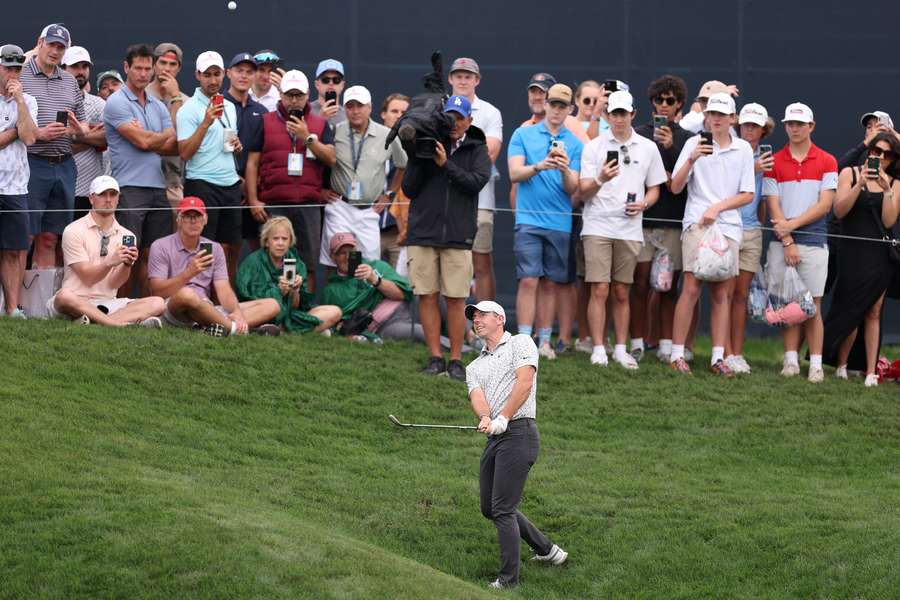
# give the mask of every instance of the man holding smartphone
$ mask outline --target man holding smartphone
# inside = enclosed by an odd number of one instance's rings
[[[345,108],[340,102],[341,96],[346,84],[343,65],[340,61],[333,59],[326,59],[317,64],[315,85],[318,96],[316,100],[311,103],[312,114],[325,118],[333,128],[347,119]]]
[[[767,275],[770,281],[782,281],[786,265],[795,267],[812,296],[816,306],[816,314],[801,325],[794,325],[783,330],[784,356],[782,375],[786,377],[798,376],[800,372],[798,352],[804,336],[809,350],[808,381],[815,383],[823,381],[822,355],[824,336],[821,302],[827,277],[828,253],[826,242],[826,215],[830,212],[836,191],[838,176],[836,158],[814,145],[810,137],[816,126],[812,110],[806,105],[798,102],[786,106],[783,122],[790,142],[783,149],[775,154],[773,168],[765,173],[763,188],[776,237],[769,245]]]

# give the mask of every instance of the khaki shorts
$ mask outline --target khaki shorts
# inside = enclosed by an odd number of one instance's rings
[[[747,229],[743,230],[742,240],[739,249],[739,270],[755,273],[759,270],[762,254],[762,229]]]
[[[800,252],[800,263],[795,267],[804,283],[814,298],[821,298],[824,294],[824,290],[827,277],[829,252],[827,247],[813,246],[798,244],[797,246]],[[783,280],[786,266],[784,262],[784,247],[780,241],[774,241],[770,243],[767,255],[767,277],[769,281],[779,282]]]
[[[683,268],[683,272],[692,272],[693,263],[696,258],[697,250],[700,242],[706,230],[696,225],[692,225],[686,230],[682,232],[682,255],[684,263]],[[731,239],[726,237],[730,249],[735,260],[733,262],[733,276],[738,276],[738,268],[739,246],[737,242]]]
[[[407,257],[408,271],[415,295],[429,295],[439,292],[444,296],[450,298],[465,298],[469,296],[473,272],[472,251],[454,248],[439,248],[409,245],[407,249]]]
[[[683,262],[682,257],[681,230],[674,228],[643,228],[644,240],[644,244],[639,254],[637,262],[640,263],[651,262],[653,258],[656,248],[649,241],[651,236],[655,236],[660,243],[668,252],[673,262],[674,270],[681,271]]]
[[[494,216],[494,212],[491,210],[478,209],[477,214],[477,229],[472,248],[472,252],[482,254],[491,254],[492,248]]]
[[[585,281],[591,283],[608,283],[612,281],[628,284],[633,283],[634,272],[641,247],[641,242],[630,240],[611,239],[599,236],[588,235],[581,238],[583,242],[586,268]]]

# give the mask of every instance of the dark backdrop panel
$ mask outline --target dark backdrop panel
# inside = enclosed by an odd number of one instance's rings
[[[861,139],[858,115],[879,108],[900,117],[896,26],[900,5],[896,0],[871,0],[862,4],[832,0],[735,0],[713,3],[702,0],[596,0],[559,3],[530,0],[507,2],[411,0],[304,2],[293,0],[240,0],[236,11],[228,11],[225,0],[123,3],[95,0],[76,3],[47,0],[20,5],[0,23],[0,42],[31,47],[44,24],[61,21],[69,25],[75,43],[89,48],[97,71],[120,66],[125,47],[131,43],[174,41],[184,49],[187,69],[180,78],[183,89],[193,90],[192,63],[199,51],[216,49],[227,59],[238,52],[272,47],[293,66],[310,75],[319,59],[332,56],[345,62],[349,82],[367,85],[377,102],[393,91],[417,93],[432,50],[442,49],[448,62],[461,54],[477,59],[484,75],[478,94],[498,106],[504,115],[506,140],[518,124],[529,116],[524,88],[531,73],[545,70],[571,86],[585,79],[619,78],[629,83],[636,98],[639,122],[648,118],[650,107],[644,93],[650,80],[668,71],[686,79],[691,96],[709,78],[739,85],[741,104],[754,100],[766,106],[777,121],[788,102],[803,101],[812,107],[817,117],[816,143],[837,156]],[[500,300],[512,309],[515,291],[511,214],[499,213],[495,227],[495,256]],[[504,177],[497,185],[498,207],[508,207],[508,185]],[[890,306],[887,317],[888,330],[900,333],[895,306]],[[778,127],[770,142],[779,147],[786,139]],[[505,155],[497,164],[505,177]]]

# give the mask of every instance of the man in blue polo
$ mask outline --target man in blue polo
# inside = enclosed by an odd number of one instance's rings
[[[104,109],[103,117],[109,148],[112,173],[120,187],[119,208],[128,209],[117,214],[117,221],[135,235],[137,247],[147,250],[157,239],[169,235],[173,229],[170,205],[166,195],[166,181],[162,168],[162,156],[178,154],[175,133],[168,108],[164,103],[146,91],[152,77],[155,56],[152,48],[144,43],[128,47],[123,67],[126,74],[126,84],[110,96]],[[140,284],[142,297],[149,295],[147,275],[147,251],[139,253],[137,268],[132,270],[132,278],[126,285]]]
[[[551,359],[556,357],[550,342],[556,304],[557,286],[568,282],[568,260],[571,229],[571,197],[577,190],[583,144],[564,125],[572,103],[572,90],[564,84],[555,84],[549,88],[545,102],[544,119],[535,125],[519,127],[510,140],[508,151],[508,163],[511,182],[518,184],[514,246],[518,284],[516,312],[520,334],[531,335],[533,324],[537,322],[539,338],[538,345],[541,356]],[[535,317],[538,292],[541,296],[539,314]]]

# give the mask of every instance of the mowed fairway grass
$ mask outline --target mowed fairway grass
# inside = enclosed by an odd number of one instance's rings
[[[417,374],[426,355],[422,347],[396,343],[381,348],[314,336],[217,340],[181,331],[113,331],[58,322],[0,321],[0,598],[323,598],[384,599],[529,598],[898,598],[900,591],[900,385],[866,389],[859,380],[812,385],[779,377],[779,343],[754,342],[747,353],[756,374],[726,382],[705,371],[708,355],[698,354],[694,376],[684,378],[647,359],[637,374],[591,367],[584,353],[541,364],[537,415],[543,443],[520,508],[571,555],[565,567],[524,564],[520,587],[492,593],[485,588],[498,569],[495,529],[479,512],[477,472],[484,436],[473,432],[404,430],[389,425],[389,412],[405,421],[472,424],[464,384]]]

